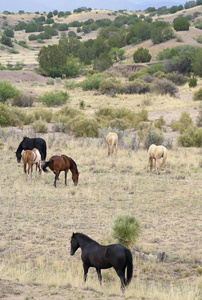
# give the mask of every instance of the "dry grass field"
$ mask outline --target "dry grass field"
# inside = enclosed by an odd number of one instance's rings
[[[48,150],[48,156],[65,153],[76,161],[80,175],[78,187],[74,186],[69,173],[68,176],[68,186],[64,186],[64,174],[62,173],[55,189],[53,185],[54,175],[50,172],[40,176],[35,174],[26,181],[22,164],[18,164],[14,153],[24,133],[13,129],[7,130],[1,129],[1,148],[0,157],[1,165],[0,196],[1,202],[0,251],[1,255],[0,268],[0,277],[1,297],[8,299],[92,299],[179,299],[200,299],[200,284],[201,264],[200,241],[201,235],[200,228],[201,222],[200,218],[201,182],[201,149],[195,149],[175,148],[169,151],[168,168],[159,175],[146,172],[147,154],[145,150],[132,151],[128,149],[119,149],[117,157],[107,158],[107,150],[104,139],[77,139],[61,134],[47,134],[41,136],[47,140]],[[103,286],[99,286],[96,273],[93,269],[90,270],[87,285],[83,284],[82,264],[80,258],[80,250],[71,258],[69,253],[71,233],[76,231],[85,233],[104,245],[115,242],[111,236],[113,223],[118,215],[130,215],[138,219],[141,224],[141,234],[132,251],[134,262],[134,276],[130,285],[124,295],[120,292],[119,279],[113,270],[103,271]],[[156,256],[161,250],[165,252],[166,258],[164,262],[159,262]]]
[[[28,41],[28,34],[22,31],[14,33],[17,40],[25,40],[32,50],[27,49],[15,44],[14,49],[20,52],[13,55],[6,50],[0,51],[0,64],[23,62],[25,66],[22,71],[0,71],[0,81],[8,81],[24,94],[38,97],[50,91],[58,92],[63,91],[69,94],[68,105],[79,110],[81,101],[85,101],[85,107],[82,111],[88,118],[92,118],[100,107],[127,108],[137,113],[144,108],[148,111],[148,121],[156,121],[162,116],[166,123],[163,132],[165,139],[173,139],[172,149],[168,150],[167,169],[158,174],[146,172],[147,152],[142,146],[137,150],[132,150],[131,144],[135,133],[131,130],[125,131],[118,148],[118,155],[111,157],[107,157],[107,147],[104,136],[97,138],[76,138],[67,134],[54,132],[52,124],[48,124],[48,134],[35,134],[31,126],[0,128],[0,284],[0,298],[10,300],[45,300],[83,299],[186,300],[198,300],[202,298],[202,284],[201,277],[202,271],[201,248],[202,150],[198,148],[184,148],[177,145],[178,132],[173,132],[170,125],[173,120],[179,120],[182,112],[188,112],[195,124],[201,108],[200,101],[193,101],[193,95],[202,85],[202,79],[198,78],[198,82],[196,88],[189,88],[189,84],[179,87],[178,97],[162,96],[153,94],[135,95],[124,94],[113,97],[89,91],[84,91],[78,87],[74,89],[66,88],[66,84],[81,82],[85,77],[60,80],[54,79],[54,85],[47,85],[47,79],[33,72],[33,68],[37,65],[37,53],[43,45],[58,43],[59,36],[43,44]],[[132,249],[134,269],[132,282],[123,295],[121,291],[119,279],[113,269],[102,271],[103,283],[100,287],[95,269],[89,269],[87,284],[83,284],[83,270],[79,249],[74,256],[69,256],[71,232],[83,232],[103,245],[117,242],[112,237],[112,227],[116,218],[121,215],[134,216],[141,224],[141,234]],[[47,141],[47,160],[54,154],[65,154],[73,158],[77,164],[80,173],[78,186],[74,186],[69,171],[67,179],[68,185],[64,186],[64,175],[62,171],[56,189],[53,185],[54,175],[51,171],[40,176],[34,172],[33,177],[26,180],[22,164],[17,163],[15,152],[23,136],[35,137],[40,136]],[[152,61],[156,60],[156,55],[160,50],[182,44],[202,45],[196,42],[196,37],[200,36],[201,30],[191,27],[189,32],[181,32],[183,41],[180,43],[175,40],[153,46],[150,41],[144,42],[140,45],[125,47],[126,57],[124,64],[131,64],[134,51],[138,46],[147,47],[152,55]],[[78,14],[81,22],[89,19],[116,18],[108,11],[94,11]],[[11,26],[22,20],[31,20],[33,15],[7,15],[7,21]],[[20,109],[31,112],[37,109],[51,109],[54,113],[61,108],[47,108],[35,100],[33,107]],[[78,19],[78,15],[71,15],[67,19],[54,20],[68,23]],[[83,35],[82,40],[96,38],[97,32],[93,32],[88,35]],[[186,14],[196,11],[202,11],[202,6],[186,11]],[[165,252],[163,262],[158,259],[161,252]],[[0,14],[0,27],[4,20]],[[163,17],[171,22],[171,16]]]

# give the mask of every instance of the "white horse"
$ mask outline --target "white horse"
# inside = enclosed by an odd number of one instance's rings
[[[32,175],[33,169],[33,165],[36,164],[36,172],[38,167],[39,171],[39,173],[40,175],[42,171],[41,160],[41,155],[38,149],[34,148],[33,150],[25,150],[22,155],[23,165],[25,174],[28,174],[28,176],[31,169],[31,177]],[[28,163],[28,169],[27,171],[26,167]]]
[[[151,172],[153,165],[153,159],[154,161],[154,166],[157,173],[157,168],[156,161],[158,162],[159,166],[159,171],[164,165],[166,170],[167,149],[163,146],[161,145],[157,146],[153,144],[149,147],[148,154],[148,159],[147,172],[149,167]],[[161,159],[162,157],[162,161]]]
[[[115,133],[111,132],[106,136],[106,140],[108,148],[108,156],[112,155],[114,151],[115,148],[115,150],[117,155],[118,141],[118,135]]]

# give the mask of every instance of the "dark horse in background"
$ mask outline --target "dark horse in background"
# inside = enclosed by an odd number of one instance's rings
[[[133,271],[133,262],[132,255],[129,249],[128,249],[122,245],[118,244],[114,244],[105,246],[101,245],[94,240],[87,236],[81,233],[73,233],[71,239],[71,247],[70,254],[73,255],[80,246],[82,252],[81,254],[81,258],[83,262],[84,274],[84,281],[86,281],[88,270],[91,267],[97,268],[96,269],[100,283],[101,283],[102,279],[101,273],[101,269],[105,269],[113,267],[115,270],[121,281],[121,287],[123,291],[130,282],[132,277]],[[125,270],[127,266],[127,280],[125,277]]]
[[[19,145],[16,152],[16,155],[18,163],[20,163],[22,155],[21,154],[22,150],[33,150],[34,148],[38,149],[41,155],[41,160],[44,161],[45,161],[46,155],[46,149],[47,149],[45,140],[41,138],[32,138],[24,137],[22,141]]]
[[[54,185],[56,188],[56,181],[59,177],[60,172],[63,171],[65,172],[65,185],[67,185],[67,175],[69,168],[72,173],[72,179],[74,183],[74,185],[77,185],[78,183],[79,174],[76,163],[74,161],[72,158],[65,156],[67,155],[62,155],[60,156],[56,155],[51,157],[50,157],[49,161],[44,163],[43,167],[42,168],[44,172],[48,172],[49,171],[45,168],[49,167],[51,171],[52,170],[55,175]]]

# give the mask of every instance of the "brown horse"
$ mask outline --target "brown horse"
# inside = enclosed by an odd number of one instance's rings
[[[108,148],[108,156],[112,155],[114,151],[114,147],[117,155],[118,139],[118,135],[115,133],[111,132],[106,136],[106,140]]]
[[[157,168],[156,161],[157,161],[159,165],[159,171],[164,165],[166,170],[167,149],[163,146],[161,145],[157,146],[153,144],[149,147],[148,154],[148,159],[147,172],[150,165],[150,171],[152,170],[153,164],[153,159],[154,161],[154,166],[157,172]],[[162,162],[161,160],[162,157]]]
[[[31,177],[32,175],[33,169],[33,165],[36,164],[36,172],[38,167],[39,171],[39,173],[40,175],[42,171],[41,160],[41,155],[38,149],[34,148],[33,150],[25,150],[22,155],[23,165],[25,174],[28,174],[28,176],[31,168]],[[28,163],[28,169],[27,171],[26,167]]]
[[[51,171],[52,170],[55,175],[54,187],[55,186],[56,188],[56,181],[59,177],[60,172],[63,171],[65,172],[65,185],[67,185],[67,173],[69,169],[71,170],[72,174],[72,179],[74,183],[74,185],[77,185],[78,183],[79,174],[76,163],[74,162],[72,158],[68,157],[65,155],[60,155],[62,156],[55,155],[50,158],[48,162],[45,162],[44,166],[43,164],[43,170],[44,172],[48,172],[46,168],[49,167]]]

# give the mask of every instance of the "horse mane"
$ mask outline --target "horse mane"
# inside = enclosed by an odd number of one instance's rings
[[[76,169],[76,173],[78,174],[78,171],[77,166],[75,162],[72,158],[68,157],[73,163]]]
[[[92,239],[88,236],[82,233],[76,232],[78,233],[73,234],[78,236],[81,237],[84,241],[88,242],[92,242],[97,243],[96,241]]]

